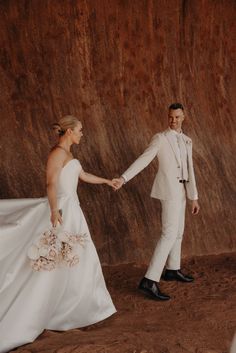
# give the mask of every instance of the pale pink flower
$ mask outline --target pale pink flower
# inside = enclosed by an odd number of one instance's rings
[[[33,244],[28,250],[27,254],[29,258],[29,259],[33,260],[37,260],[38,259],[40,255],[39,256],[39,251],[37,246]]]
[[[84,247],[86,242],[89,240],[87,234],[72,234],[68,232],[63,230],[62,231],[60,226],[59,228],[46,231],[42,234],[40,236],[37,242],[30,247],[27,254],[31,261],[31,266],[34,271],[50,271],[61,265],[69,266],[69,267],[77,265],[79,262],[78,245]]]

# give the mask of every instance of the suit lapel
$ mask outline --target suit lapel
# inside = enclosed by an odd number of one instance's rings
[[[178,166],[180,166],[181,162],[179,159],[179,157],[176,150],[177,145],[176,147],[177,141],[176,144],[174,140],[173,136],[174,137],[169,130],[166,130],[164,133],[164,134],[166,137],[168,141],[175,156]]]
[[[183,133],[183,139],[186,147],[187,155],[187,162],[188,174],[190,170],[190,164],[191,156],[190,158],[191,154],[192,143],[191,139],[190,139],[185,135]]]
[[[191,139],[190,139],[185,135],[183,133],[183,138],[186,148],[187,154],[187,158],[188,162],[190,158],[190,154],[192,145]]]

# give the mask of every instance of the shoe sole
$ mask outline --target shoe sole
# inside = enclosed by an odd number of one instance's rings
[[[145,289],[138,288],[139,291],[147,297],[153,300],[158,301],[167,301],[171,299],[170,297],[168,298],[161,298],[163,299],[156,297],[149,292],[144,290]]]
[[[185,283],[190,283],[194,282],[194,279],[189,281],[187,281],[179,279],[170,279],[162,278],[162,280],[167,281],[175,281]]]

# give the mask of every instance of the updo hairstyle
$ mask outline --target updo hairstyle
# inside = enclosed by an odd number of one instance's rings
[[[63,136],[69,128],[73,130],[75,128],[79,121],[77,118],[71,115],[68,115],[63,117],[57,122],[59,123],[54,123],[52,126],[52,128],[57,135],[59,136]]]

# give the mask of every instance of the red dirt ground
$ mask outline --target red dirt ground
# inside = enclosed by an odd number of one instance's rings
[[[45,331],[35,342],[18,348],[17,353],[41,352],[48,353],[178,353],[228,353],[236,327],[236,278],[235,274],[236,264],[236,254],[215,255],[217,256],[198,257],[184,260],[183,265],[184,271],[193,274],[196,282],[191,283],[161,282],[161,289],[173,298],[167,302],[158,302],[147,299],[136,289],[139,281],[145,272],[146,266],[142,265],[130,264],[108,267],[104,267],[104,273],[108,287],[118,311],[115,315],[100,323],[83,329],[78,329],[62,332]]]

